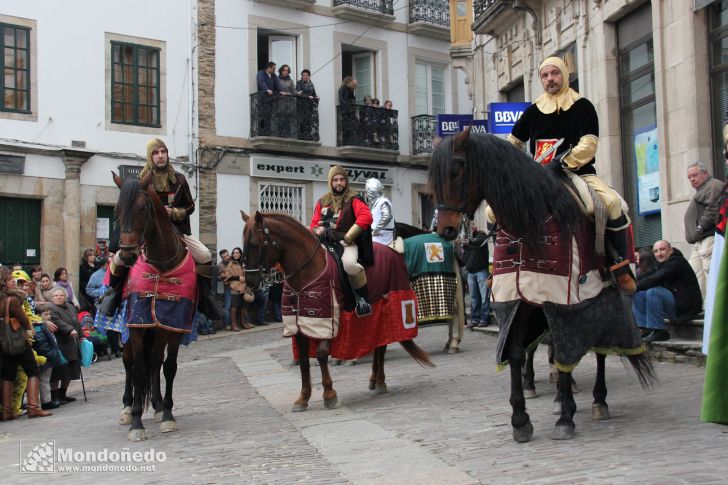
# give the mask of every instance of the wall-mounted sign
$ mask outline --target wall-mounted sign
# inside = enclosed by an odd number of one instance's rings
[[[514,125],[520,118],[523,113],[531,104],[527,102],[519,102],[515,103],[489,103],[488,108],[489,113],[488,120],[488,131],[493,134],[500,135],[510,134]]]
[[[0,154],[0,172],[6,173],[19,174],[23,174],[24,172],[25,156],[19,156],[3,154]]]
[[[657,133],[657,127],[654,125],[639,131],[634,134],[634,143],[635,157],[637,168],[637,188],[638,210],[638,215],[646,215],[659,213],[661,209],[659,161]]]
[[[110,222],[109,218],[97,218],[96,227],[96,239],[106,240],[110,239]]]
[[[473,119],[473,115],[453,114],[440,114],[436,116],[436,136],[441,137],[456,134],[462,130],[462,126],[467,126]]]
[[[250,161],[251,165],[250,176],[294,180],[327,182],[328,170],[337,163],[330,161],[315,160],[313,161],[277,158],[261,156],[251,156]],[[377,178],[385,185],[393,185],[392,173],[391,168],[365,165],[341,164],[347,171],[350,183],[355,184],[364,184],[368,178]]]

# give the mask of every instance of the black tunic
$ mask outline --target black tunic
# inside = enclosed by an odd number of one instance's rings
[[[577,145],[583,136],[588,135],[599,136],[598,118],[594,107],[590,101],[582,97],[577,100],[568,110],[546,114],[542,113],[534,103],[523,114],[513,127],[511,135],[522,141],[529,140],[529,148],[535,159],[562,137],[565,142],[557,149],[556,153],[546,157],[541,163],[545,164],[552,160],[554,155],[559,154]],[[594,166],[595,159],[574,172],[579,175],[596,174]]]

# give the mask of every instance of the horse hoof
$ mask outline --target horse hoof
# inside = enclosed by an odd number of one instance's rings
[[[337,396],[332,397],[334,398],[329,399],[325,399],[324,402],[325,409],[329,409],[327,410],[333,409],[337,406],[338,400]]]
[[[538,397],[538,395],[535,390],[536,389],[525,389],[523,390],[524,398],[527,399],[532,399]]]
[[[306,403],[294,403],[292,410],[292,412],[302,412],[307,410],[308,404]]]
[[[554,401],[552,412],[553,415],[560,415],[562,411],[561,401]]]
[[[177,430],[176,421],[172,420],[167,420],[169,421],[162,421],[160,426],[160,430],[162,433],[166,433],[173,432]]]
[[[154,415],[154,422],[157,423],[162,423],[163,421],[163,411],[156,411]]]
[[[131,407],[125,407],[123,410],[119,419],[119,424],[122,425],[129,425],[133,422],[132,421]]]
[[[382,383],[383,384],[376,384],[375,389],[376,387],[376,393],[379,394],[384,394],[388,393],[388,390],[386,384]]]
[[[370,382],[369,380],[369,384],[368,386],[369,390],[374,390],[376,387],[376,382],[375,380],[371,380]]]
[[[551,435],[551,440],[568,440],[574,438],[575,434],[575,429],[571,426],[556,426],[553,431]]]
[[[594,403],[592,406],[592,420],[605,420],[610,419],[610,415],[608,407],[606,404],[602,404]]]
[[[549,375],[549,382],[552,383],[556,383],[558,382],[559,372],[556,368],[552,369]]]
[[[579,390],[577,384],[574,382],[572,382],[572,394],[575,394],[579,392]]]
[[[533,433],[533,424],[529,421],[523,426],[519,428],[513,427],[513,437],[516,442],[521,443],[525,443],[531,440]]]
[[[134,429],[129,431],[128,436],[128,440],[133,442],[137,442],[147,440],[146,436],[145,431],[144,429]]]
[[[446,352],[449,354],[453,354],[458,353],[460,352],[459,348],[455,348],[449,347],[451,348],[446,348]]]

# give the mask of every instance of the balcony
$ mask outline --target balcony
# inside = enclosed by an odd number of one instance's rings
[[[433,149],[433,140],[435,135],[436,121],[436,117],[432,115],[418,115],[411,118],[412,124],[412,155],[415,161],[427,163],[430,159]]]
[[[250,131],[250,145],[255,148],[297,153],[305,152],[309,153],[320,146],[319,133],[318,101],[303,97],[295,96],[269,95],[264,92],[258,92],[250,95],[251,120]]]
[[[337,18],[375,25],[387,24],[393,22],[395,18],[393,7],[393,0],[333,0],[333,5],[332,12]]]
[[[359,105],[337,106],[337,140],[338,152],[340,156],[358,159],[369,160],[396,161],[399,152],[398,137],[398,110]]]
[[[474,20],[472,29],[475,34],[491,34],[499,28],[507,27],[513,24],[518,18],[518,13],[513,8],[519,4],[519,0],[474,0],[473,6],[474,14]]]
[[[312,6],[316,3],[316,0],[255,0],[261,3],[271,4],[288,8],[297,9],[301,10],[306,9]]]
[[[422,35],[443,40],[450,40],[450,15],[448,2],[444,0],[411,0],[409,12],[409,32],[418,35]]]

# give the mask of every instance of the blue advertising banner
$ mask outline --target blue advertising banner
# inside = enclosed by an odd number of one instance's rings
[[[438,114],[436,117],[436,135],[439,137],[453,135],[461,131],[461,122],[465,127],[473,119],[473,115],[453,114]]]
[[[523,113],[531,104],[527,102],[517,102],[515,103],[489,103],[488,108],[489,113],[488,120],[488,133],[504,135],[510,134],[514,125]]]
[[[484,134],[488,133],[488,126],[487,120],[473,120],[469,122],[461,122],[461,132],[465,127],[470,126],[471,133],[475,133]]]

